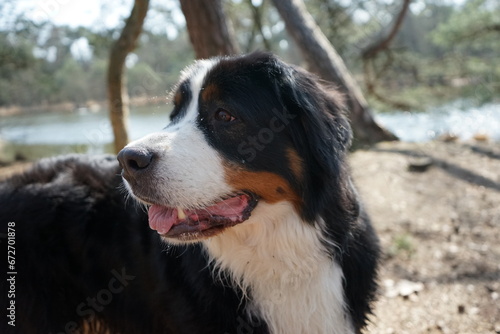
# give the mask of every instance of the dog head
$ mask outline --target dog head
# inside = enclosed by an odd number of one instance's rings
[[[185,241],[195,241],[218,234],[224,230],[247,220],[260,202],[273,203],[288,201],[305,222],[313,223],[333,198],[338,201],[349,201],[342,191],[346,186],[340,183],[344,157],[351,140],[351,129],[344,115],[341,98],[318,83],[318,78],[305,71],[286,64],[272,55],[265,53],[254,53],[249,55],[198,61],[183,72],[173,95],[174,108],[170,115],[170,122],[164,129],[129,144],[119,153],[118,158],[123,169],[122,175],[129,190],[138,200],[149,205],[150,226],[167,239]]]

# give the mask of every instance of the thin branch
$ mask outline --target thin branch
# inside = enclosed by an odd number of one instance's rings
[[[252,1],[253,0],[247,0],[247,2],[251,9],[254,22],[254,29],[256,29],[262,37],[263,43],[266,50],[270,51],[271,49],[271,45],[269,41],[263,32],[262,16],[262,12],[261,7],[265,6],[263,1],[260,7],[255,6]]]
[[[387,49],[401,27],[410,4],[412,0],[405,0],[400,11],[396,18],[392,27],[387,36],[376,42],[367,48],[362,52],[362,58],[366,59],[375,57],[380,51]]]
[[[375,71],[373,68],[373,59],[366,59],[363,63],[363,69],[365,81],[365,84],[368,94],[374,97],[381,102],[391,106],[394,108],[404,110],[409,110],[414,109],[412,105],[402,101],[397,101],[389,98],[380,94],[376,89],[376,84],[377,78],[376,76],[372,77],[371,73]]]
[[[466,41],[472,39],[473,39],[481,35],[491,32],[500,32],[500,24],[493,24],[493,25],[481,27],[481,28],[474,30],[471,29],[469,33],[457,36],[453,39],[453,43],[457,43]]]
[[[247,53],[251,51],[253,48],[254,41],[255,39],[256,31],[257,29],[255,25],[252,28],[250,35],[248,39],[248,41],[246,45],[245,49]]]
[[[379,70],[374,72],[376,73],[376,78],[380,77],[387,72],[392,65],[394,61],[394,56],[390,49],[389,49],[385,51],[386,58],[383,64]]]

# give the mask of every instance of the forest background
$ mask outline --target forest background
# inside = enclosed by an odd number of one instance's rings
[[[362,87],[371,105],[378,111],[395,110],[421,110],[459,98],[465,98],[478,105],[494,100],[500,89],[500,3],[490,0],[472,0],[460,1],[426,0],[413,1],[403,23],[390,47],[376,57],[368,66],[362,55],[364,50],[388,30],[401,7],[401,2],[386,0],[367,1],[363,0],[306,0],[307,8]],[[106,103],[105,79],[110,46],[119,35],[130,7],[129,0],[113,4],[101,3],[98,17],[82,25],[70,20],[52,20],[53,16],[65,15],[59,0],[45,3],[33,1],[28,10],[15,1],[3,1],[0,6],[0,109],[5,113],[39,110],[43,107],[69,109]],[[138,48],[126,58],[127,84],[132,104],[153,103],[164,96],[177,79],[179,71],[195,58],[186,29],[184,18],[176,1],[153,1],[150,7]],[[234,29],[241,51],[270,50],[289,62],[305,65],[301,55],[292,39],[288,37],[284,24],[276,10],[268,0],[226,0],[223,8]]]

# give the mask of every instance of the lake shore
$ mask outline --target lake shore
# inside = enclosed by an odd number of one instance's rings
[[[460,333],[498,333],[500,329],[500,265],[498,261],[500,257],[500,144],[489,142],[455,142],[434,141],[425,143],[411,143],[399,142],[383,143],[353,152],[349,158],[355,181],[380,237],[384,253],[380,271],[380,294],[375,306],[375,314],[366,332],[371,334]],[[0,168],[0,180],[28,167],[30,163],[20,162]]]
[[[65,112],[69,113],[72,112],[85,111],[93,113],[107,111],[108,101],[102,101],[90,100],[83,103],[70,102],[52,103],[43,103],[39,105],[21,106],[22,105],[0,106],[0,116],[27,115],[31,115],[39,113],[56,112]],[[135,97],[129,97],[129,106],[134,107],[146,106],[164,104],[167,102],[167,96],[157,96],[153,97],[145,96],[137,96]]]

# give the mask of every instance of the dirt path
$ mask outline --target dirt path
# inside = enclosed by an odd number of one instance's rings
[[[500,145],[487,145],[434,142],[423,144],[396,143],[382,144],[367,151],[357,151],[350,158],[355,179],[380,236],[385,255],[380,273],[381,295],[376,305],[376,315],[366,333],[500,333]],[[432,157],[433,165],[425,172],[408,172],[408,163],[422,156]]]
[[[14,174],[21,172],[25,169],[29,167],[31,164],[30,162],[18,162],[5,166],[0,167],[0,181],[5,179],[9,177]]]

